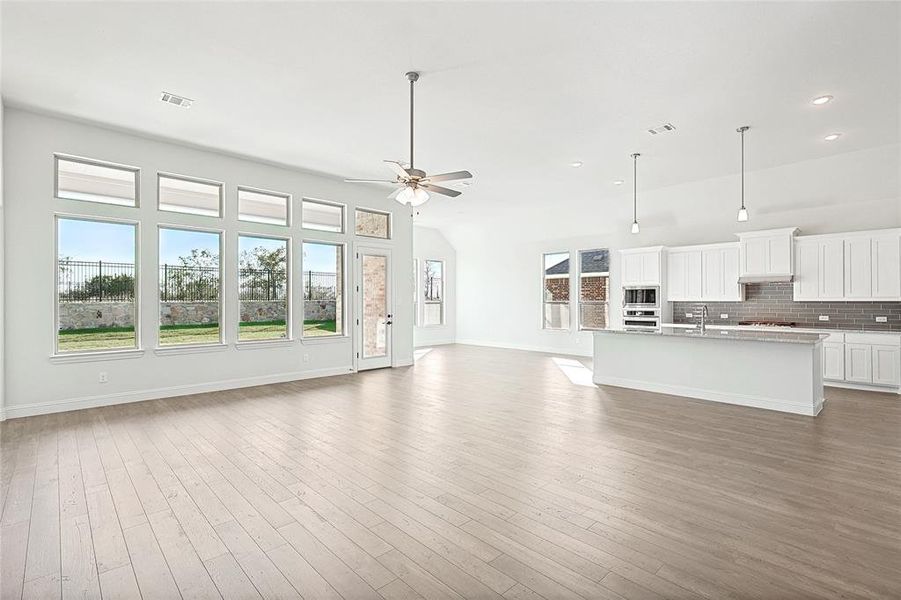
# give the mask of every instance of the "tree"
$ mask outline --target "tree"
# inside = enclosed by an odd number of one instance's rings
[[[248,250],[243,251],[239,257],[240,279],[240,291],[242,299],[284,299],[287,280],[287,249],[284,245],[271,249],[261,246]]]

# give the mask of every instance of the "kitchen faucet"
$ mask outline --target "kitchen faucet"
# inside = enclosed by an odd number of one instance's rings
[[[702,305],[700,325],[700,330],[703,334],[706,330],[706,323],[708,316],[708,308],[706,304]]]

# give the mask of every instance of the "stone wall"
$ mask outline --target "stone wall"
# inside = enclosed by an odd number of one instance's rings
[[[134,325],[134,304],[126,302],[65,302],[59,304],[59,328],[64,330],[106,327],[129,327]],[[203,323],[213,323],[218,321],[218,302],[168,302],[161,304],[160,320],[162,325],[169,325]],[[286,320],[286,301],[280,301],[241,301],[241,322]],[[304,301],[304,320],[336,320],[336,301],[309,301]]]

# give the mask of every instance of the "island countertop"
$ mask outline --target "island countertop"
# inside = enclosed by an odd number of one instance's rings
[[[750,331],[709,327],[703,332],[698,329],[692,329],[681,327],[662,327],[658,330],[637,330],[615,329],[596,330],[595,333],[599,335],[619,334],[626,335],[673,337],[700,339],[767,342],[799,344],[805,344],[814,345],[829,334],[807,333],[780,330],[774,331]]]

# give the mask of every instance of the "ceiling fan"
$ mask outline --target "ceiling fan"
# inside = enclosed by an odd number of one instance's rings
[[[436,185],[437,182],[453,181],[472,178],[472,174],[465,170],[433,175],[428,175],[425,171],[414,168],[414,84],[419,78],[419,72],[406,72],[406,77],[410,85],[410,155],[409,166],[397,161],[385,160],[385,164],[397,175],[393,180],[383,179],[379,180],[365,179],[345,179],[346,182],[357,183],[385,183],[398,184],[399,188],[389,195],[389,199],[394,199],[402,204],[418,206],[426,202],[430,197],[429,192],[452,197],[461,195],[460,191]]]

